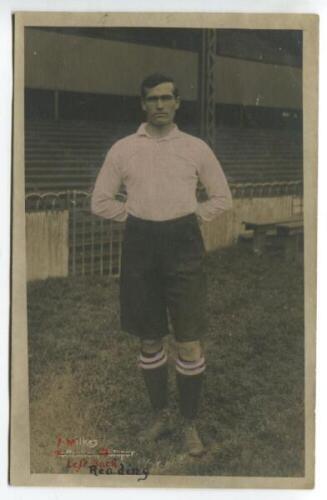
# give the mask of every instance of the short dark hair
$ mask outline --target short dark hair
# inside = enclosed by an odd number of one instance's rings
[[[146,91],[162,83],[166,83],[169,82],[173,84],[174,88],[173,92],[175,97],[179,97],[179,93],[175,83],[174,79],[168,76],[159,73],[155,73],[148,76],[142,81],[141,86],[141,96],[143,100],[146,96]]]

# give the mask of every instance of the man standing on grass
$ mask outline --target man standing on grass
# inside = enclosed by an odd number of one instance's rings
[[[146,116],[146,123],[141,124],[136,132],[116,142],[109,151],[96,181],[91,203],[92,212],[105,218],[126,222],[122,254],[120,289],[121,323],[122,329],[140,338],[140,350],[139,365],[142,371],[154,414],[153,425],[141,432],[141,440],[156,440],[172,429],[167,404],[167,357],[162,338],[169,333],[169,318],[172,326],[177,348],[176,379],[184,431],[185,446],[191,456],[201,456],[205,451],[195,425],[205,365],[205,360],[201,341],[206,329],[206,285],[203,263],[205,251],[199,224],[203,221],[209,221],[231,207],[231,194],[221,167],[213,152],[202,140],[180,131],[174,122],[175,113],[180,106],[180,98],[173,79],[160,74],[155,74],[146,78],[141,84],[141,104]],[[196,193],[198,181],[206,188],[208,200],[198,204]],[[123,184],[128,195],[125,202],[119,201],[116,196]]]

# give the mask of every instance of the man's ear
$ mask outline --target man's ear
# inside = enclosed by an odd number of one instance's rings
[[[180,108],[181,102],[181,100],[179,96],[178,95],[175,99],[176,103],[176,110]]]
[[[141,106],[143,111],[146,111],[145,103],[144,99],[141,99]]]

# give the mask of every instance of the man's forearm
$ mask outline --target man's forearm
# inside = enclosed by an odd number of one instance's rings
[[[91,210],[94,214],[107,219],[111,219],[116,221],[121,222],[125,221],[127,217],[126,205],[124,202],[114,199],[109,198],[103,195],[97,195],[94,192],[91,199]]]
[[[230,193],[227,193],[226,196],[213,197],[206,201],[198,203],[196,211],[196,215],[203,221],[210,221],[222,214],[223,212],[232,208],[232,199]]]

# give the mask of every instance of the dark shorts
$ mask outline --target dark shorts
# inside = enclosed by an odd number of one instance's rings
[[[157,339],[169,333],[169,316],[176,340],[181,341],[189,341],[201,339],[206,329],[206,278],[203,266],[203,261],[205,250],[199,225],[195,213],[177,219],[160,222],[148,221],[129,216],[127,220],[123,243],[120,288],[121,322],[122,329],[143,339]]]

